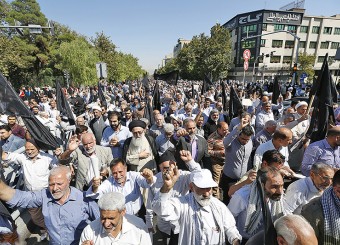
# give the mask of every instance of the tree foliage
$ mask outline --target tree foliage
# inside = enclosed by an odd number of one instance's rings
[[[298,62],[298,76],[300,76],[304,71],[308,76],[308,80],[311,81],[312,81],[315,74],[315,73],[314,69],[313,69],[316,57],[314,54],[310,55],[305,52],[303,53],[299,53]]]

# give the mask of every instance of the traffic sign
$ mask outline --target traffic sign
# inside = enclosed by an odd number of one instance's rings
[[[243,57],[245,60],[249,60],[251,56],[251,53],[249,49],[245,49],[243,53]]]
[[[244,61],[244,70],[247,71],[249,67],[249,62],[248,61]]]

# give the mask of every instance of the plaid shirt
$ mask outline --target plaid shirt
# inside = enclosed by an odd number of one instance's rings
[[[213,161],[216,162],[223,164],[224,164],[225,156],[225,150],[223,142],[224,138],[225,137],[221,137],[216,130],[216,131],[209,136],[208,139],[207,144],[208,142],[208,152],[210,155]]]

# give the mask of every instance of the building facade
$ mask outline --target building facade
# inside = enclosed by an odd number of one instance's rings
[[[331,71],[336,80],[339,74],[340,62],[334,60],[335,53],[340,46],[340,15],[335,15],[330,17],[305,15],[305,9],[292,9],[289,11],[265,10],[261,10],[240,14],[228,21],[223,26],[230,31],[233,47],[234,66],[229,74],[230,78],[241,80],[245,74],[246,81],[254,80],[269,79],[273,78],[275,74],[280,74],[288,80],[293,66],[296,61],[296,54],[302,52],[309,54],[315,54],[316,57],[314,65],[316,72],[320,70],[324,57],[328,52]],[[243,53],[245,49],[249,49],[251,53],[248,70],[244,73],[244,64]],[[253,35],[258,37],[251,38]]]

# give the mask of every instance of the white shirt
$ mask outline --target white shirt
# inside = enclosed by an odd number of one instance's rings
[[[18,164],[22,166],[24,175],[24,180],[26,188],[30,191],[38,191],[48,187],[48,181],[49,173],[51,168],[56,167],[58,160],[53,156],[46,153],[40,152],[37,157],[35,161],[33,161],[25,154],[12,153],[8,153],[7,159],[4,160],[5,163],[9,163]]]
[[[87,226],[86,226],[81,235],[79,245],[88,240],[93,241],[93,245],[106,245],[115,244],[120,245],[118,244],[125,245],[152,245],[151,239],[147,230],[146,226],[143,221],[143,220],[135,216],[126,214],[123,218],[122,227],[121,231],[116,238],[106,232],[102,225],[100,218],[92,222]]]
[[[124,185],[122,186],[116,182],[114,178],[111,176],[106,180],[98,187],[98,191],[95,193],[92,192],[92,186],[86,191],[86,196],[91,198],[98,199],[105,193],[112,192],[120,192],[125,196],[126,200],[126,213],[131,215],[137,214],[141,207],[143,203],[143,197],[141,193],[141,188],[150,188],[150,186],[147,182],[145,178],[140,174],[142,173],[136,172],[131,171],[126,173],[126,180]],[[156,177],[154,175],[153,183],[157,182],[156,181]]]
[[[285,194],[283,201],[284,207],[289,213],[300,214],[303,206],[311,201],[313,198],[321,196],[322,192],[319,191],[315,186],[312,181],[310,177],[300,179],[296,181],[289,185]]]
[[[269,150],[275,150],[272,140],[269,141],[260,145],[257,149],[255,153],[253,167],[254,165],[254,170],[256,167],[256,172],[260,167],[262,162],[262,158],[264,153]],[[288,166],[289,167],[288,161],[289,157],[289,151],[288,147],[282,147],[278,150],[285,158],[284,166]]]
[[[219,241],[219,234],[215,223],[212,212],[217,212],[208,207],[201,207],[198,213],[200,219],[201,229],[193,231],[194,221],[190,214],[193,208],[188,200],[190,195],[193,195],[193,193],[188,194],[179,198],[171,198],[172,193],[162,193],[158,192],[152,204],[153,211],[163,219],[172,223],[178,221],[180,226],[178,243],[185,245],[193,244],[193,240],[192,240],[194,232],[200,232],[201,242],[200,244],[205,245],[225,244],[225,241]],[[235,225],[235,220],[229,210],[222,202],[211,196],[211,201],[217,206],[222,216],[223,226],[226,238],[231,244],[234,239],[242,239]]]

